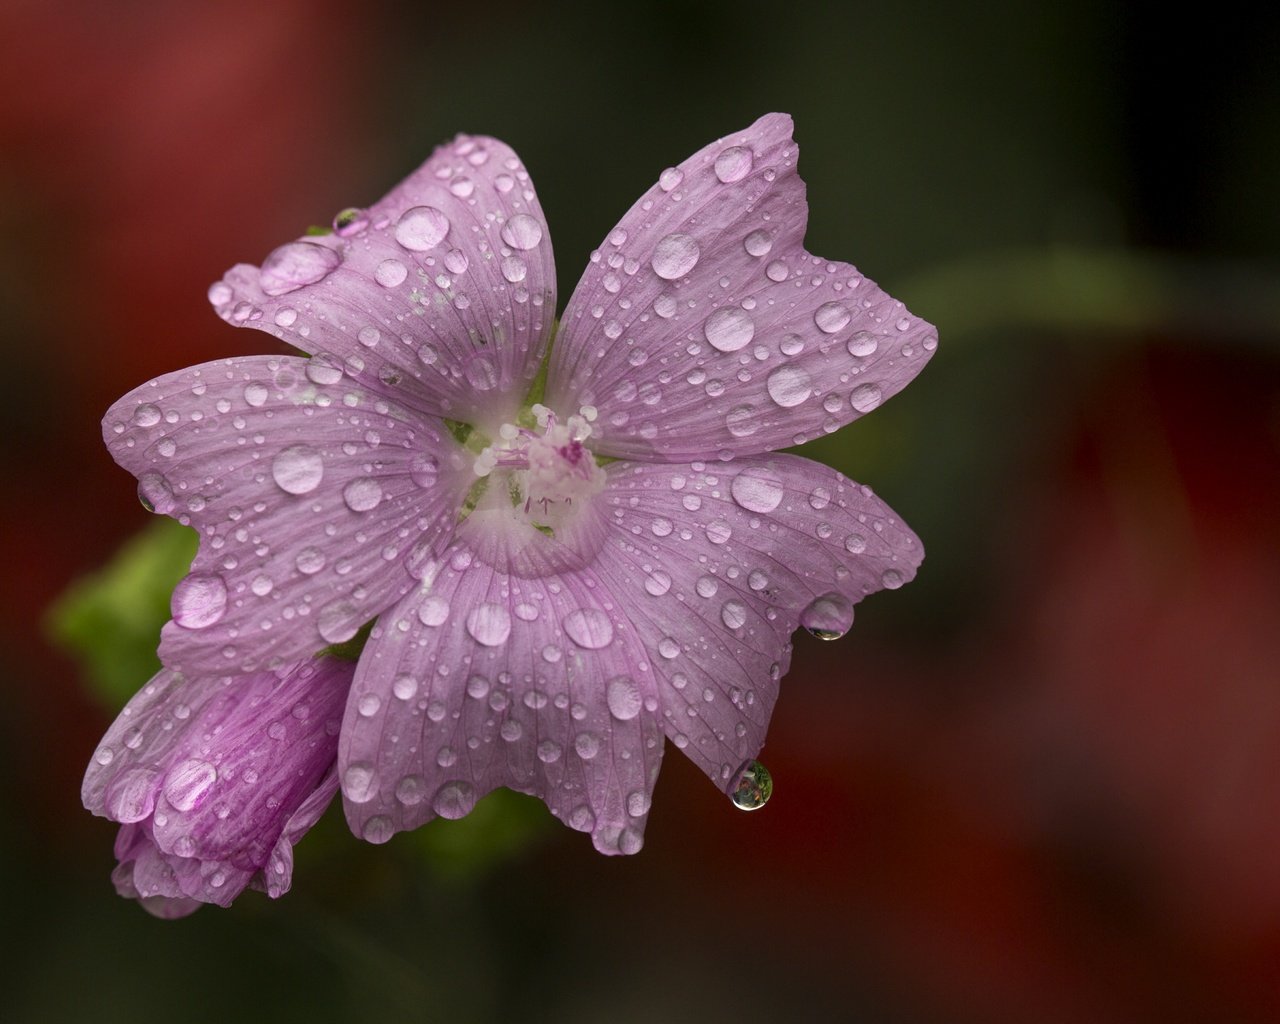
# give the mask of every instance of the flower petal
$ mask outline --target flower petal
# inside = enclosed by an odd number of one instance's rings
[[[595,568],[653,658],[666,735],[723,788],[735,782],[739,769],[758,754],[791,651],[790,635],[800,624],[829,639],[841,634],[852,624],[854,603],[878,589],[898,587],[912,578],[924,555],[918,539],[873,492],[825,466],[790,454],[738,459],[723,465],[645,465],[621,462],[608,466],[609,484],[603,495],[615,533],[603,548]]]
[[[335,763],[339,722],[355,667],[351,661],[327,658],[290,667],[287,671],[217,679],[187,678],[165,668],[134,697],[109,729],[87,771],[82,792],[86,808],[124,824],[117,841],[117,886],[122,894],[145,900],[186,898],[228,906],[250,883],[276,897],[289,889],[293,845],[315,821],[336,792]]]
[[[209,297],[218,313],[232,324],[262,329],[309,353],[328,353],[366,384],[379,378],[404,392],[400,400],[439,416],[496,427],[517,410],[540,366],[555,314],[555,277],[550,235],[528,174],[511,148],[492,138],[461,136],[437,149],[426,163],[370,208],[339,213],[333,234],[305,237],[277,248],[259,267],[239,264],[210,288]]]
[[[652,461],[759,453],[797,444],[844,425],[896,394],[918,373],[936,346],[936,332],[848,265],[811,256],[802,248],[808,213],[789,116],[771,113],[742,132],[708,146],[663,176],[626,214],[591,259],[566,308],[549,371],[546,403],[568,415],[588,405],[599,411],[592,447],[601,454]]]
[[[164,663],[204,674],[243,673],[309,656],[325,645],[347,640],[365,623],[411,588],[415,542],[444,544],[470,476],[462,451],[441,423],[351,381],[330,364],[312,359],[264,356],[224,360],[163,376],[127,394],[108,411],[103,423],[105,440],[115,460],[139,478],[139,496],[151,507],[199,530],[201,543],[190,574],[174,589],[173,618],[162,633],[161,656]]]
[[[467,814],[479,797],[501,785],[542,798],[555,815],[574,828],[591,833],[596,847],[607,854],[638,851],[663,750],[656,693],[647,657],[611,599],[588,570],[547,578],[520,578],[493,569],[460,545],[441,563],[438,574],[378,622],[361,659],[343,727],[339,763],[348,819],[355,832],[376,843],[438,816],[454,818]]]

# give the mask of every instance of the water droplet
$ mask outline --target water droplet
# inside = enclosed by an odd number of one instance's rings
[[[299,241],[286,244],[274,250],[264,261],[259,271],[259,284],[263,292],[271,296],[279,296],[319,282],[340,265],[341,259],[339,253],[325,246],[310,242]]]
[[[723,519],[718,519],[707,525],[705,532],[707,538],[712,544],[721,545],[727,542],[730,538],[732,534],[732,530],[729,524]]]
[[[449,191],[455,196],[459,198],[465,199],[471,196],[474,191],[474,183],[470,178],[460,175],[451,180],[449,187]]]
[[[757,415],[753,406],[745,404],[730,409],[726,416],[726,427],[734,437],[745,437],[755,433],[759,426]]]
[[[590,832],[594,830],[596,821],[595,816],[587,805],[583,804],[572,808],[565,822],[573,829],[584,832]]]
[[[791,408],[799,405],[806,401],[812,393],[811,378],[805,370],[796,365],[781,365],[771,372],[766,381],[767,390],[771,399],[780,407]]]
[[[801,612],[800,624],[812,635],[822,640],[836,640],[847,633],[852,624],[854,615],[853,606],[848,600],[838,593],[829,593],[816,599]]]
[[[263,597],[270,593],[274,585],[272,579],[264,573],[260,573],[254,577],[250,585],[250,589],[256,596]]]
[[[514,249],[525,251],[535,248],[543,238],[543,229],[538,220],[527,214],[519,213],[512,216],[503,226],[500,233],[503,241]]]
[[[537,745],[536,752],[538,759],[544,763],[550,764],[559,760],[563,753],[563,749],[560,744],[552,740],[544,740]]]
[[[416,678],[407,674],[402,674],[395,677],[392,686],[393,695],[399,700],[408,701],[414,698],[417,694],[419,685]]]
[[[427,596],[419,607],[418,612],[418,617],[422,624],[431,627],[435,627],[444,623],[448,617],[450,609],[449,603],[441,596],[433,594]]]
[[[900,572],[894,569],[886,569],[883,573],[881,579],[885,588],[892,590],[900,588],[904,583],[904,579]]]
[[[395,797],[402,804],[406,806],[415,806],[423,801],[426,797],[426,780],[420,775],[410,774],[400,779],[395,788]]]
[[[721,619],[725,626],[731,630],[741,628],[747,621],[747,610],[744,603],[736,599],[732,599],[725,602],[721,611]]]
[[[665,192],[670,192],[681,184],[684,178],[683,172],[679,168],[670,167],[661,172],[658,182],[661,189]]]
[[[174,589],[171,599],[171,610],[174,621],[186,629],[199,629],[206,628],[221,620],[225,613],[228,600],[226,584],[219,574],[192,573],[181,580]]]
[[[512,628],[511,617],[507,609],[499,604],[485,602],[471,609],[466,618],[467,631],[476,642],[484,646],[493,647],[499,646],[507,640]]]
[[[260,382],[251,382],[244,387],[243,396],[248,405],[255,408],[261,407],[267,400],[269,396],[269,391],[266,385]]]
[[[851,319],[851,314],[845,306],[837,302],[828,302],[819,306],[814,314],[814,322],[821,331],[828,334],[835,333],[847,326]]]
[[[319,550],[313,547],[308,547],[299,552],[295,560],[295,564],[298,571],[306,575],[312,575],[322,569],[326,563],[325,555]]]
[[[282,307],[275,312],[274,318],[276,325],[285,328],[291,327],[296,322],[298,315],[297,311],[291,307]]]
[[[505,280],[514,284],[523,281],[527,274],[527,264],[521,257],[513,255],[502,259],[501,264],[501,271]]]
[[[676,280],[683,277],[691,271],[698,262],[700,251],[697,241],[689,235],[676,233],[663,237],[655,247],[651,262],[652,269],[663,280]]]
[[[394,258],[389,258],[380,262],[374,272],[374,278],[379,285],[388,288],[396,287],[406,279],[408,271],[404,263]]]
[[[363,825],[361,831],[361,837],[372,844],[381,844],[387,842],[395,833],[395,824],[388,815],[375,815],[367,820]]]
[[[357,702],[357,709],[360,716],[368,718],[372,718],[377,714],[381,707],[381,700],[376,694],[370,693],[366,693],[359,698]]]
[[[597,650],[606,646],[613,640],[613,627],[608,615],[599,608],[579,608],[567,614],[563,623],[565,631],[576,644],[586,649]]]
[[[216,780],[217,772],[213,765],[199,759],[188,759],[170,769],[166,777],[163,790],[165,798],[173,808],[181,812],[191,811],[201,803]]]
[[[152,404],[145,403],[138,406],[135,410],[133,416],[134,423],[140,427],[149,428],[160,422],[162,415],[158,407]]]
[[[850,405],[859,412],[865,413],[873,410],[881,404],[883,397],[882,390],[878,384],[872,383],[864,383],[853,389],[850,395]]]
[[[357,333],[357,339],[361,345],[372,348],[376,346],[381,337],[380,332],[375,326],[363,326]]]
[[[752,512],[765,513],[771,512],[779,506],[785,494],[785,489],[781,478],[767,467],[749,467],[738,474],[733,480],[730,488],[733,499],[742,507]]]
[[[772,238],[767,230],[758,229],[748,234],[744,240],[744,247],[747,253],[754,257],[762,257],[770,252],[772,245]]]
[[[161,514],[169,514],[174,508],[176,503],[173,491],[167,481],[160,473],[148,472],[139,477],[137,494],[141,503],[150,512]]]
[[[224,281],[219,281],[212,284],[208,289],[207,296],[211,304],[217,307],[224,306],[230,303],[234,295],[233,290]]]
[[[359,208],[349,207],[339,212],[333,219],[332,226],[335,233],[342,237],[350,237],[360,233],[367,228],[369,221],[365,211]]]
[[[646,592],[655,597],[665,595],[671,587],[671,576],[663,570],[655,570],[646,577],[644,585]]]
[[[351,510],[358,512],[364,512],[374,509],[381,503],[383,496],[382,487],[376,479],[366,477],[357,479],[350,482],[344,487],[343,494],[344,501]]]
[[[445,819],[458,819],[463,817],[475,807],[476,795],[472,784],[461,779],[445,783],[436,793],[432,801],[432,807],[436,814]]]
[[[626,802],[627,810],[630,817],[640,817],[649,812],[651,801],[649,794],[643,791],[638,790],[628,794]]]
[[[418,206],[409,209],[402,214],[395,228],[394,234],[396,239],[403,247],[412,251],[427,251],[441,242],[450,231],[450,222],[443,212],[431,206]]]
[[[734,146],[723,150],[718,156],[713,167],[719,181],[726,184],[736,182],[746,177],[752,167],[753,158],[750,150],[744,147]]]
[[[112,820],[124,824],[140,821],[148,817],[154,811],[156,794],[156,771],[149,769],[136,768],[126,771],[112,781],[104,796],[107,817]]]
[[[638,686],[630,677],[620,676],[609,681],[606,688],[606,699],[611,714],[618,720],[629,721],[638,715],[642,706],[642,696]]]
[[[410,462],[410,477],[417,486],[427,488],[434,486],[438,478],[438,462],[433,456],[425,454],[416,454]]]
[[[718,583],[716,579],[709,575],[702,575],[697,581],[695,585],[696,592],[703,598],[709,598],[715,595],[718,589]]]
[[[480,391],[487,391],[493,389],[499,383],[499,371],[492,358],[484,354],[480,354],[473,357],[467,364],[465,370],[465,376],[472,387]]]
[[[340,599],[332,602],[321,609],[317,617],[317,629],[323,640],[330,644],[344,643],[352,638],[359,629],[360,621],[356,608],[350,601]]]
[[[773,785],[771,774],[759,761],[751,760],[740,769],[736,779],[729,792],[730,798],[736,807],[748,811],[757,810],[763,807],[771,797]]]
[[[467,256],[461,249],[452,249],[446,255],[444,259],[444,264],[447,270],[453,274],[462,274],[469,268],[469,261]]]
[[[273,479],[280,488],[290,494],[299,495],[311,492],[320,484],[324,473],[323,459],[317,450],[306,444],[297,444],[283,449],[274,457],[271,468]]]
[[[861,331],[854,334],[847,343],[846,347],[850,354],[856,357],[866,357],[877,351],[878,343],[876,336],[867,331]]]
[[[709,343],[719,351],[728,353],[739,350],[750,342],[755,332],[755,324],[749,314],[737,307],[729,307],[716,310],[707,319],[704,325],[704,333]]]
[[[367,803],[377,795],[379,784],[377,774],[372,764],[364,762],[355,762],[348,766],[343,774],[342,781],[343,793],[350,802],[360,804]]]

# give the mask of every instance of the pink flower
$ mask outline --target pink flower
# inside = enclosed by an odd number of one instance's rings
[[[918,540],[869,489],[820,464],[772,451],[833,431],[894,396],[930,358],[936,333],[849,265],[810,256],[801,246],[808,213],[788,116],[775,114],[665,170],[593,254],[556,330],[555,278],[549,234],[528,174],[511,149],[492,138],[458,137],[372,208],[341,212],[331,234],[286,243],[257,267],[238,265],[209,290],[215,309],[232,324],[262,329],[311,355],[234,358],[164,376],[130,393],[106,414],[103,433],[115,459],[138,476],[144,502],[200,531],[200,552],[176,592],[160,647],[164,663],[192,674],[256,673],[353,637],[364,622],[377,619],[359,661],[340,737],[339,770],[349,823],[374,843],[438,816],[458,818],[497,785],[536,795],[605,853],[638,851],[666,736],[730,794],[748,788],[798,624],[826,638],[844,634],[861,597],[911,580],[923,554]]]
[[[229,905],[247,886],[265,890],[274,899],[290,888],[293,844],[317,821],[337,791],[336,761],[339,726],[355,663],[328,657],[279,670],[222,678],[185,678],[171,669],[162,670],[126,706],[104,737],[86,773],[82,794],[87,809],[122,824],[114,851],[120,863],[112,877],[121,896],[138,899],[155,916],[171,918],[187,915],[204,903]]]

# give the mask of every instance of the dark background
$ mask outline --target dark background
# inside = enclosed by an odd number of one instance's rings
[[[1267,1021],[1280,1017],[1280,487],[1280,110],[1276,22],[1221,3],[1186,17],[1117,4],[731,3],[556,6],[323,0],[81,3],[16,1],[0,14],[0,328],[7,379],[0,415],[3,712],[0,719],[2,1018],[17,1021],[409,1020],[1022,1022]],[[223,355],[271,350],[266,334],[231,331],[206,306],[207,284],[349,205],[371,202],[458,130],[509,141],[531,170],[554,237],[563,305],[590,251],[660,170],[772,109],[794,114],[811,204],[810,251],[851,261],[940,329],[940,350],[917,383],[877,414],[805,451],[874,486],[922,536],[929,556],[916,583],[861,606],[856,630],[835,645],[800,636],[763,757],[777,779],[771,804],[743,815],[671,749],[640,856],[607,860],[531,805],[510,800],[476,824],[440,822],[377,849],[354,841],[333,814],[300,845],[293,892],[276,904],[257,894],[177,923],[157,922],[111,892],[111,826],[79,808],[79,778],[122,697],[89,686],[77,662],[48,643],[46,606],[148,519],[99,441],[98,418],[113,399],[153,375]]]

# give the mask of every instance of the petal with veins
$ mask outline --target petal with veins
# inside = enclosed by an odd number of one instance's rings
[[[848,264],[814,257],[802,247],[808,213],[789,116],[771,113],[744,131],[711,144],[668,172],[626,214],[592,258],[567,305],[548,374],[547,404],[571,412],[586,404],[600,410],[593,449],[603,455],[659,461],[752,454],[794,445],[834,430],[882,404],[917,375],[936,347],[936,332]]]

